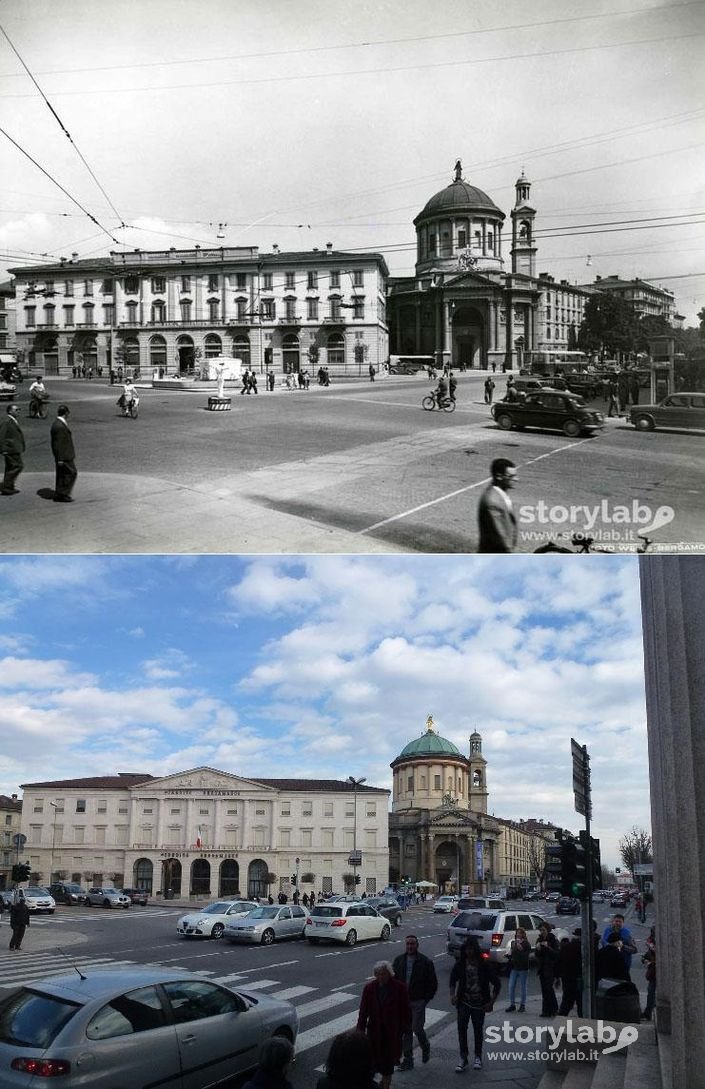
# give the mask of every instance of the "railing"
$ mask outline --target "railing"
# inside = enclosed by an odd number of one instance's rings
[[[299,316],[287,316],[285,317],[280,317],[278,320],[278,324],[283,325],[300,325],[303,319]]]
[[[323,324],[344,324],[346,320],[344,316],[340,315],[341,316],[328,316],[323,318]]]
[[[182,852],[186,851],[199,852],[226,852],[236,857],[242,851],[254,853],[269,852],[275,849],[271,845],[267,846],[258,845],[236,846],[229,844],[212,844],[202,844],[199,848],[193,844],[177,844],[131,843],[129,850],[157,850],[163,852]]]

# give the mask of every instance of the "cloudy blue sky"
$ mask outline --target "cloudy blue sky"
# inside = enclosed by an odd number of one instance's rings
[[[592,757],[595,831],[614,865],[617,839],[634,824],[650,827],[638,567],[631,557],[285,557],[90,557],[9,557],[0,561],[0,793],[14,793],[25,782],[129,771],[163,774],[205,765],[247,776],[365,777],[372,786],[391,787],[390,763],[410,740],[424,733],[426,716],[432,713],[439,732],[467,753],[469,734],[479,729],[488,766],[491,810],[505,818],[542,817],[569,828],[580,827],[572,803],[570,737],[587,745]]]
[[[412,220],[433,194],[451,182],[456,158],[463,161],[465,177],[508,213],[515,200],[514,184],[523,167],[533,184],[532,201],[537,210],[538,270],[581,284],[598,275],[642,276],[675,290],[678,307],[692,325],[703,302],[705,89],[703,0],[535,0],[530,6],[520,0],[312,0],[71,0],[3,0],[0,13],[0,90],[3,166],[0,205],[0,263],[6,268],[71,254],[87,257],[120,250],[219,246],[218,225],[223,222],[224,245],[258,245],[262,251],[321,248],[381,250],[395,275],[413,273],[415,239]],[[43,91],[74,142],[69,141],[40,95]]]

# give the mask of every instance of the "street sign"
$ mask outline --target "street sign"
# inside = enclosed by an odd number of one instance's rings
[[[15,847],[20,848],[24,845],[27,839],[25,835],[21,833],[18,833],[13,836],[12,842]]]
[[[348,864],[352,866],[360,866],[362,863],[362,852],[357,850],[351,851],[348,857]]]
[[[643,864],[635,864],[632,868],[633,875],[649,876],[653,876],[653,863],[647,863]]]
[[[571,739],[571,747],[573,763],[573,775],[574,807],[576,812],[587,817],[591,817],[589,756],[586,748],[580,745],[575,739]]]

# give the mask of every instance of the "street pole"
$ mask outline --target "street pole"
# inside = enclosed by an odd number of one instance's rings
[[[353,857],[355,860],[353,863],[354,885],[353,892],[356,892],[357,880],[357,858],[356,835],[357,813],[357,788],[367,780],[364,776],[357,779],[351,775],[347,781],[352,784],[354,795],[354,815],[353,838]]]
[[[58,807],[56,803],[50,801],[49,803],[52,807],[54,811],[52,837],[52,845],[50,858],[49,875],[48,885],[52,884],[52,876],[55,847],[56,821],[57,811]]]

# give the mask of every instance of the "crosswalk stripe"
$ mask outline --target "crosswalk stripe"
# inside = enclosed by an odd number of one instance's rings
[[[248,990],[260,990],[272,986],[274,986],[280,981],[265,979],[257,981],[251,983],[247,982],[243,989]]]
[[[299,1034],[296,1041],[296,1050],[298,1054],[311,1049],[342,1032],[355,1027],[357,1020],[357,1011],[351,1011],[346,1014],[331,1021],[324,1022],[313,1028]]]
[[[352,1001],[358,1001],[358,996],[354,994],[347,994],[343,992],[338,992],[334,994],[328,994],[323,997],[301,1005],[296,1007],[300,1018],[313,1015],[327,1009]]]
[[[232,975],[220,976],[216,976],[212,977],[212,982],[228,985],[240,983],[244,982],[245,978],[242,974],[238,973]],[[208,973],[203,972],[199,974],[205,975]]]
[[[38,980],[66,974],[71,971],[71,965],[48,967],[43,966],[33,973],[28,975],[20,969],[16,973],[4,974],[4,980],[9,982],[0,983],[0,989],[14,988]],[[136,965],[134,961],[112,961],[106,964],[102,962],[94,966],[98,968],[116,968]],[[85,969],[92,967],[92,965],[83,964],[78,967]]]
[[[284,1000],[292,1000],[292,999],[317,990],[319,988],[307,986],[295,986],[278,991],[272,992],[274,997]]]

